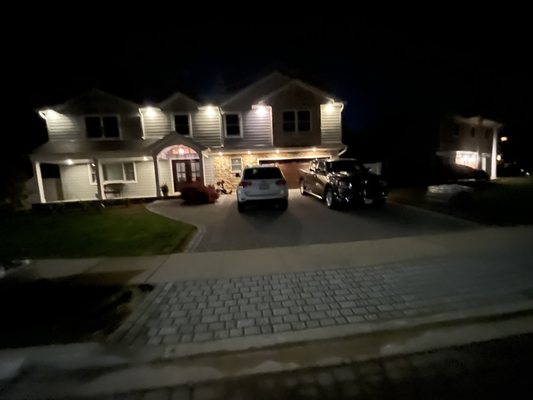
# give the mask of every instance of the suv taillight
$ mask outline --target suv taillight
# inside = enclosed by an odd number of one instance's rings
[[[245,187],[250,186],[253,184],[249,181],[241,181],[239,184],[239,186],[244,188]]]
[[[276,185],[283,186],[281,185],[286,185],[286,183],[287,183],[285,179],[281,179],[276,181]]]

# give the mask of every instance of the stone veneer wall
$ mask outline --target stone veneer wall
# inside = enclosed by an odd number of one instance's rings
[[[226,182],[226,188],[235,190],[240,180],[240,177],[236,177],[234,173],[231,172],[231,158],[240,157],[242,160],[242,164],[243,168],[249,165],[259,165],[259,160],[264,161],[272,158],[279,159],[311,159],[315,157],[333,156],[337,153],[334,151],[324,151],[318,150],[315,152],[311,151],[307,152],[289,153],[284,152],[276,153],[275,152],[254,154],[249,155],[245,153],[243,154],[221,155],[223,156],[214,155],[214,160],[213,162],[216,181],[223,180]],[[276,163],[274,159],[272,163]]]

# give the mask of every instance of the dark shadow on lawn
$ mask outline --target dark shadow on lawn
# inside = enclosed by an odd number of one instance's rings
[[[93,274],[89,276],[78,276],[51,280],[23,281],[15,279],[5,279],[0,282],[0,304],[2,304],[2,328],[0,332],[0,348],[8,348],[102,340],[112,333],[129,314],[133,305],[138,302],[146,291],[151,290],[150,286],[126,286],[110,282],[109,277]],[[124,281],[128,278],[115,276],[112,281]]]

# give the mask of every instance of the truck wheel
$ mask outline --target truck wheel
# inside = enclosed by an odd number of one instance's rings
[[[325,200],[326,204],[329,209],[335,209],[337,204],[335,198],[332,188],[327,188],[326,191],[325,196]]]
[[[300,181],[299,187],[301,195],[305,196],[308,195],[308,194],[305,188],[304,180],[303,179],[301,180]]]

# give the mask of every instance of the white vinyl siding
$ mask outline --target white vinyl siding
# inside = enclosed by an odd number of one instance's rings
[[[96,194],[98,190],[96,185],[91,184],[87,178],[87,164],[79,164],[71,166],[60,165],[60,176],[64,200],[96,200],[97,198]]]
[[[54,112],[52,113],[47,113],[46,123],[50,142],[51,141],[58,140],[76,140],[85,139],[85,126],[83,117],[79,116],[67,115]]]
[[[145,138],[160,138],[164,136],[168,135],[171,129],[171,122],[169,116],[165,113],[157,109],[153,109],[149,111],[142,109],[141,114],[142,112],[143,133]]]
[[[221,142],[221,134],[222,130],[221,117],[218,110],[200,110],[192,114],[192,135],[195,141],[204,146],[220,146]]]
[[[342,143],[342,124],[341,115],[342,105],[338,104],[322,104],[320,108],[321,110],[321,132],[322,144],[337,144]]]

